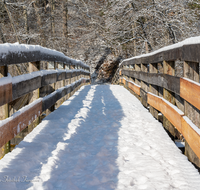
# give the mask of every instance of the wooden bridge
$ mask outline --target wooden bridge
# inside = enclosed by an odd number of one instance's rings
[[[28,128],[29,133],[25,138],[11,153],[6,154],[0,162],[0,189],[144,189],[195,189],[200,190],[200,177],[197,170],[200,166],[200,106],[199,63],[200,57],[199,52],[200,44],[187,45],[182,44],[159,50],[153,53],[127,59],[122,62],[114,78],[113,83],[118,85],[90,85],[90,76],[89,67],[80,61],[69,58],[59,52],[37,46],[18,45],[17,50],[10,45],[11,49],[2,53],[0,61],[1,70],[0,89],[0,96],[1,114],[4,114],[4,119],[0,123],[0,145],[6,153],[10,151],[13,139]],[[14,77],[7,74],[9,65],[28,63],[30,73]],[[31,92],[31,102],[11,115],[12,102],[18,100]],[[185,154],[195,167],[191,164],[175,145],[173,141],[185,144]],[[34,123],[33,132],[31,124]]]

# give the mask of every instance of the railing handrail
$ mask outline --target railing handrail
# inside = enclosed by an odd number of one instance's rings
[[[7,43],[5,44],[0,44],[0,66],[4,66],[9,65],[23,63],[41,61],[53,61],[60,62],[65,64],[70,65],[80,66],[86,69],[89,69],[90,67],[82,62],[83,61],[73,59],[66,56],[61,52],[47,48],[38,45],[34,45],[20,44],[16,43],[12,44]]]
[[[0,88],[0,106],[2,106],[5,119],[0,121],[0,147],[12,139],[34,121],[35,122],[43,112],[57,105],[57,107],[73,93],[83,85],[90,82],[90,67],[82,62],[65,56],[63,53],[39,46],[20,44],[2,44],[0,47],[0,65],[1,69]],[[29,63],[29,73],[13,77],[8,73],[8,66],[14,64],[18,64],[21,63]],[[21,106],[16,109],[17,111],[9,117],[10,114],[9,109],[9,103],[22,97],[30,98],[29,97],[29,93],[34,92],[31,97],[31,101],[28,100],[28,104],[20,109]],[[43,63],[45,66],[47,61],[49,64],[49,70],[40,70]],[[37,126],[39,120],[36,123]],[[22,103],[25,99],[23,98]]]
[[[200,52],[200,36],[196,37],[189,38],[181,42],[171,45],[161,48],[155,51],[150,53],[144,54],[130,58],[126,59],[122,61],[120,66],[127,65],[141,64],[158,63],[164,61],[173,61],[177,60],[195,62],[200,62],[200,54],[196,52]]]
[[[189,145],[187,147],[188,158],[200,168],[200,150],[200,89],[199,77],[200,47],[200,37],[194,37],[177,44],[162,48],[152,53],[142,55],[123,60],[120,66],[119,75],[121,75],[119,82],[123,84],[137,96],[145,107],[148,107],[150,111],[155,118],[159,119],[159,113],[162,113],[163,117],[163,125],[171,134],[175,138],[181,139],[184,137]],[[181,64],[179,71],[177,74],[175,68],[177,64]]]

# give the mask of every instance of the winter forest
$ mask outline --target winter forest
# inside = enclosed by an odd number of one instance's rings
[[[1,23],[0,24],[0,39],[1,43],[12,43],[17,42],[27,44],[39,45],[60,51],[70,57],[82,60],[91,67],[91,72],[92,76],[99,75],[99,78],[106,78],[107,81],[115,70],[121,59],[127,58],[153,51],[160,48],[183,40],[190,37],[199,35],[200,31],[199,13],[200,7],[200,0],[106,0],[2,0],[0,4]],[[14,72],[16,76],[22,72],[26,72],[25,68],[18,68],[18,74]]]

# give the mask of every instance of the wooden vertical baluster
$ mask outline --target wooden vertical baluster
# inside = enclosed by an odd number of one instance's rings
[[[41,70],[40,69],[40,61],[36,61],[38,62],[33,62],[29,63],[29,73],[37,71]],[[29,101],[29,105],[31,103],[40,97],[40,91],[41,90],[37,89],[35,90],[31,93],[31,97]],[[40,118],[38,117],[33,123],[28,126],[28,133],[30,133],[33,129],[34,128],[40,123]]]
[[[149,64],[149,72],[152,73],[158,73],[158,64],[156,63],[154,64]],[[149,89],[150,92],[156,95],[159,95],[158,86],[154,85],[148,85],[150,86]],[[148,106],[150,107],[150,112],[157,120],[158,118],[158,111],[154,108],[152,106]]]
[[[147,83],[145,81],[141,81],[141,92],[140,90],[141,95],[140,93],[141,98],[141,102],[143,105],[143,106],[147,108],[148,107],[147,100],[147,93],[149,89],[147,88],[149,88]],[[146,72],[147,74],[148,70],[147,64],[141,64],[141,70],[142,72]]]
[[[164,74],[166,74],[174,76],[175,74],[175,62],[173,61],[168,62],[164,61],[163,62],[163,68]],[[176,131],[176,129],[169,121],[164,115],[163,117],[163,126],[169,131],[172,138],[175,139],[177,129]],[[172,92],[164,88],[163,89],[163,96],[166,100],[175,105],[175,94]]]
[[[164,63],[157,63],[157,72],[161,74],[164,73],[163,64]],[[161,97],[163,97],[163,87],[158,87],[158,95]]]
[[[3,120],[9,117],[9,104],[4,104],[6,105],[0,106],[0,120]],[[10,141],[8,142],[2,147],[1,146],[0,157],[1,158],[6,154],[9,152],[10,152]],[[0,66],[0,78],[5,77],[7,76],[8,72],[8,67],[6,66]]]
[[[199,83],[199,63],[191,62],[184,62],[184,71],[183,76],[192,80]],[[200,128],[200,111],[188,102],[185,99],[184,101],[184,112],[187,117],[198,127]],[[188,143],[186,141],[185,144],[185,154],[189,159],[192,162],[197,166],[200,168],[200,160],[193,151],[190,147]]]
[[[141,65],[139,64],[135,64],[135,71],[138,71],[136,72],[141,71]],[[141,86],[141,81],[137,79],[135,79],[135,83],[140,86]]]
[[[48,86],[48,94],[50,94],[55,91],[55,89],[56,83],[54,83],[49,85]],[[48,64],[48,68],[49,70],[53,70],[57,68],[55,62],[49,62]],[[47,115],[54,111],[55,109],[55,105],[52,106],[46,111]]]

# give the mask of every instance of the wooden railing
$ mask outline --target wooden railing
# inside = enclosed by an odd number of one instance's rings
[[[182,43],[173,45],[159,50],[153,53],[143,55],[124,60],[121,64],[119,73],[120,77],[119,82],[135,94],[146,108],[147,106],[153,116],[163,122],[163,125],[174,139],[184,140],[186,144],[185,149],[185,153],[192,162],[198,167],[200,167],[200,92],[199,74],[200,48],[200,44],[195,44],[189,45]]]
[[[5,113],[4,120],[0,121],[0,148],[4,145],[18,134],[39,117],[46,110],[53,107],[59,101],[59,105],[84,84],[90,83],[90,76],[89,67],[83,63],[67,57],[63,54],[54,50],[47,49],[39,46],[32,46],[13,44],[7,44],[3,53],[0,51],[0,74],[2,78],[0,78],[0,97],[1,115]],[[7,74],[8,69],[8,65],[19,63],[26,63],[29,62],[29,69],[30,73],[14,77]],[[30,103],[19,110],[9,117],[10,102],[12,102],[32,92],[33,92]],[[49,70],[40,70],[41,66],[44,62],[49,64]],[[51,90],[50,90],[46,87],[51,87]],[[4,148],[10,149],[7,146]]]

